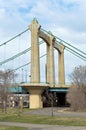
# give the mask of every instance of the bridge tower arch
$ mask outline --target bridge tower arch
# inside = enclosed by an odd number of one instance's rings
[[[46,43],[47,51],[47,56],[46,60],[47,58],[46,63],[46,70],[47,68],[46,72],[47,70],[46,77],[46,82],[49,83],[50,87],[54,87],[55,85],[55,76],[54,63],[54,43],[55,39],[53,35],[48,34],[44,33],[40,28],[39,33],[39,37],[43,39]]]

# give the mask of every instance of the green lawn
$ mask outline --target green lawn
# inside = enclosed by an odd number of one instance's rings
[[[86,126],[86,117],[63,117],[53,116],[55,117],[47,116],[43,116],[35,115],[21,114],[22,115],[18,116],[18,111],[16,110],[9,110],[7,114],[2,114],[4,113],[0,112],[0,121],[3,121],[16,122],[30,123],[37,124],[45,124],[54,125],[58,125],[73,126]]]
[[[4,126],[0,125],[0,130],[27,130],[27,128],[18,127],[8,126]]]

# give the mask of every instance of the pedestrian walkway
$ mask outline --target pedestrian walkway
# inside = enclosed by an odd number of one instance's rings
[[[49,125],[41,124],[43,125],[39,124],[33,124],[23,123],[9,122],[0,122],[0,125],[13,126],[25,127],[29,129],[27,130],[86,130],[86,127],[70,126],[63,126],[53,125]]]
[[[60,116],[65,117],[86,117],[86,112],[80,112],[82,113],[78,112],[74,112],[66,111],[64,110],[68,108],[56,108],[58,107],[55,108],[54,106],[53,110],[53,114],[54,116],[58,116],[62,117]],[[26,112],[23,113],[25,114],[38,115],[42,115],[51,116],[52,114],[52,108],[44,108],[42,109],[34,110],[30,110]]]

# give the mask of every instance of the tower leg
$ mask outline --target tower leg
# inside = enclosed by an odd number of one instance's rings
[[[64,64],[64,47],[62,46],[63,47],[63,51],[58,53],[58,83],[61,84],[65,84],[65,77]]]

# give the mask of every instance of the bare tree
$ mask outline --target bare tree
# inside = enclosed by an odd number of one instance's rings
[[[17,76],[13,74],[15,73],[11,70],[7,70],[5,71],[0,71],[0,92],[1,106],[3,111],[6,112],[7,112],[7,98],[10,93],[9,88],[9,87],[13,85],[14,76]]]
[[[49,105],[50,107],[51,105],[51,116],[53,117],[54,116],[53,113],[53,108],[55,103],[57,99],[57,97],[55,92],[50,92],[48,89],[50,88],[45,88],[44,93],[43,91],[42,98],[43,102]]]
[[[86,66],[78,66],[80,67],[75,67],[75,68],[72,74],[71,75],[72,87],[70,89],[69,93],[67,95],[67,99],[70,103],[71,104],[71,108],[74,110],[86,109]]]

